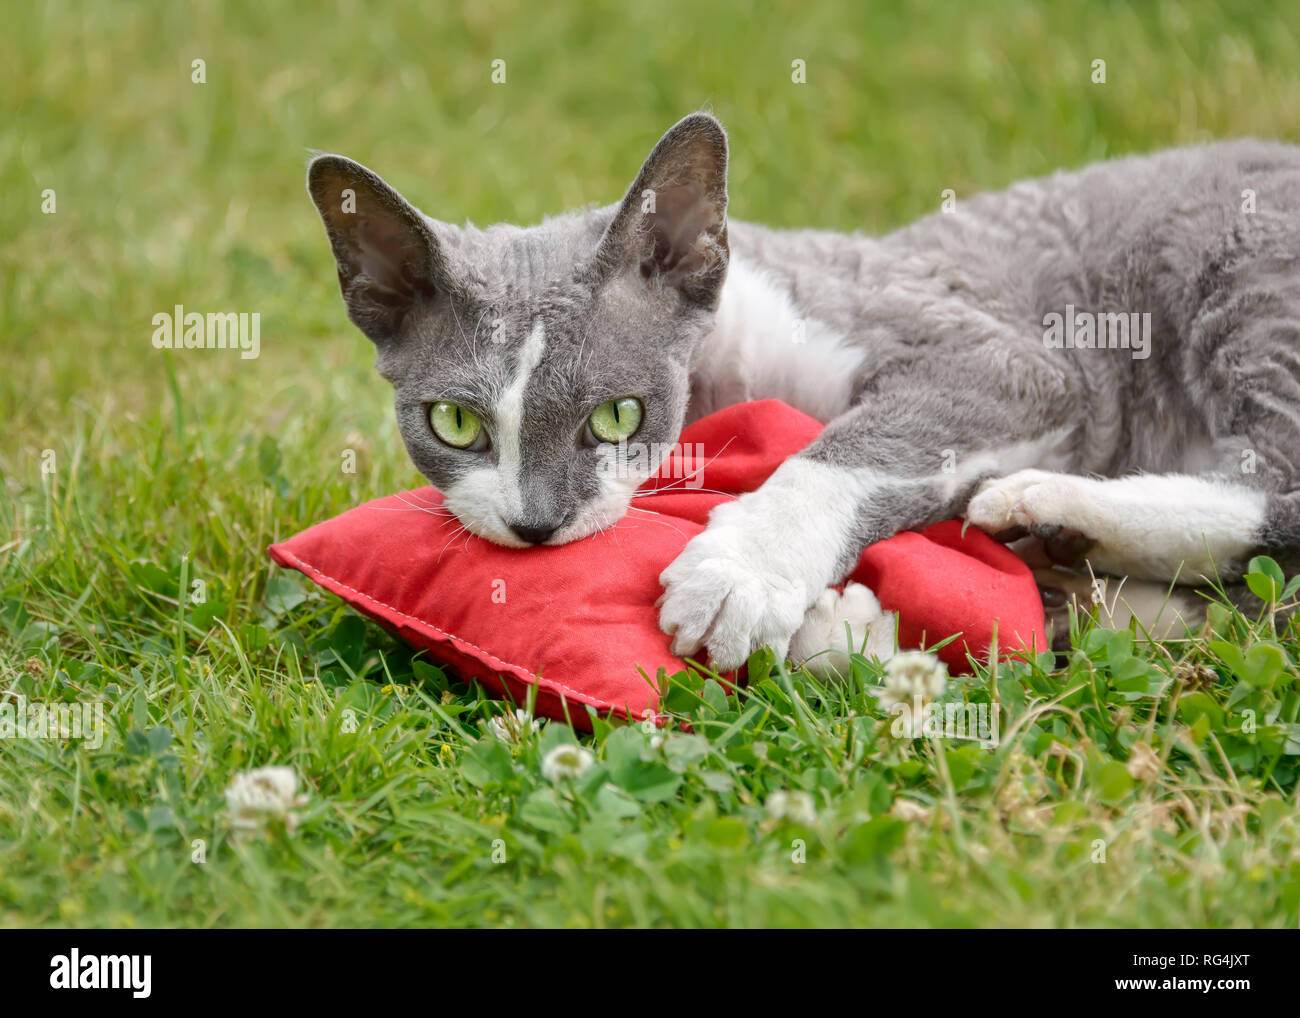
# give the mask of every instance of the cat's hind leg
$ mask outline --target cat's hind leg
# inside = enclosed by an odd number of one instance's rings
[[[1146,579],[1194,584],[1239,574],[1253,550],[1259,546],[1270,507],[1270,497],[1265,491],[1221,479],[1174,474],[1139,474],[1116,479],[1103,479],[1029,470],[984,482],[967,507],[966,520],[993,534],[1023,526],[1044,537],[1057,528],[1078,531],[1092,542],[1084,555],[1095,571]]]
[[[819,677],[846,676],[849,670],[849,654],[859,653],[882,660],[894,654],[896,621],[894,614],[883,610],[874,594],[864,585],[849,581],[841,592],[833,588],[826,589],[808,610],[801,626],[790,641],[789,658]]]

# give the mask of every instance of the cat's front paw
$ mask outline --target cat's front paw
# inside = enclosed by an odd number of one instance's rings
[[[784,659],[792,637],[802,623],[809,601],[806,584],[776,568],[760,542],[750,539],[741,525],[714,523],[694,538],[659,577],[666,591],[660,599],[660,625],[664,632],[673,636],[672,651],[681,656],[693,655],[706,647],[713,666],[719,672],[731,671],[745,664],[752,652],[766,645]]]

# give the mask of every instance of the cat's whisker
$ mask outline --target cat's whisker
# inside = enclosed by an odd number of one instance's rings
[[[682,531],[678,528],[672,525],[661,513],[629,505],[627,508],[629,511],[642,513],[653,518],[653,521],[669,527],[676,533],[681,535]]]
[[[631,499],[642,498],[665,493],[680,493],[684,491],[730,496],[734,496],[735,492],[729,492],[716,489],[703,488],[679,489],[675,492],[670,485],[665,487],[636,492],[632,494]]]
[[[479,329],[483,319],[488,313],[489,309],[484,307],[475,323],[474,332],[471,341],[471,345],[476,345]]]
[[[726,451],[730,444],[734,441],[736,436],[731,436],[718,451],[703,464],[683,477],[675,480],[674,483],[683,482],[693,479],[696,475],[701,473]]]
[[[438,555],[436,562],[440,563],[441,559],[447,548],[462,533],[469,529],[462,523],[452,534],[444,544]]]
[[[668,484],[656,487],[647,491],[639,491],[633,494],[633,498],[672,490],[678,486],[687,483],[703,471],[725,452],[729,445],[735,440],[735,435],[726,441],[719,450],[702,465],[681,478],[676,478]],[[717,494],[734,494],[729,492],[725,492],[714,489],[696,488],[689,488],[693,491],[699,491]]]
[[[417,511],[432,515],[452,518],[455,514],[442,505],[421,505],[411,502],[403,495],[399,495],[398,499],[407,508],[403,509],[384,507],[377,507],[384,511]]]
[[[410,507],[372,507],[378,511],[405,512],[417,512],[446,519],[456,518],[453,513],[434,507],[408,506]]]
[[[463,339],[470,344],[471,348],[475,345],[465,334],[455,307],[455,299],[447,301],[461,337]]]

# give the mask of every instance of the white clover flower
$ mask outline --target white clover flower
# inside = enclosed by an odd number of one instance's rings
[[[492,717],[488,723],[489,731],[504,744],[520,744],[529,734],[534,734],[540,729],[540,721],[532,720],[523,709],[515,709],[513,713]]]
[[[542,775],[548,780],[554,782],[578,778],[595,762],[592,753],[578,745],[561,745],[548,752],[542,763]]]
[[[947,674],[945,665],[932,654],[919,651],[905,651],[895,655],[885,663],[884,688],[878,694],[878,704],[887,710],[896,705],[912,706],[915,698],[919,696],[923,705],[942,696],[947,687]]]
[[[277,818],[283,821],[288,831],[292,832],[298,822],[293,808],[305,804],[308,796],[298,794],[298,777],[292,768],[281,766],[269,766],[241,772],[236,775],[224,794],[234,828],[247,830],[260,828],[268,819]]]
[[[768,796],[765,805],[769,818],[775,821],[785,820],[799,824],[810,825],[816,821],[816,812],[812,796],[808,792],[778,790]]]
[[[1130,748],[1130,758],[1126,765],[1127,772],[1135,779],[1144,783],[1152,781],[1160,775],[1162,769],[1160,760],[1158,755],[1150,744],[1143,742],[1135,742]]]
[[[894,800],[891,806],[890,815],[897,820],[908,822],[928,820],[932,814],[931,809],[924,806],[919,803],[908,799],[900,798]]]

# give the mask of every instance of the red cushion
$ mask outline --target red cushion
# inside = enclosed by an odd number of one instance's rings
[[[639,720],[658,706],[657,670],[682,670],[657,622],[658,576],[702,527],[714,505],[759,486],[783,461],[809,443],[822,428],[819,422],[776,400],[729,407],[684,429],[677,450],[643,488],[634,511],[599,536],[556,547],[508,549],[460,532],[457,521],[426,511],[441,505],[441,495],[431,486],[375,500],[326,521],[268,549],[275,562],[296,569],[461,675],[523,702],[526,684],[537,683],[536,712],[563,719],[564,701]],[[986,659],[996,625],[998,644],[1006,652],[1046,645],[1041,599],[1031,573],[1015,555],[973,528],[962,538],[958,520],[905,533],[866,549],[851,577],[873,589],[884,608],[898,612],[900,646],[931,645],[960,632],[938,655],[956,672],[968,668],[967,654]],[[588,724],[584,709],[568,711],[576,725]]]

